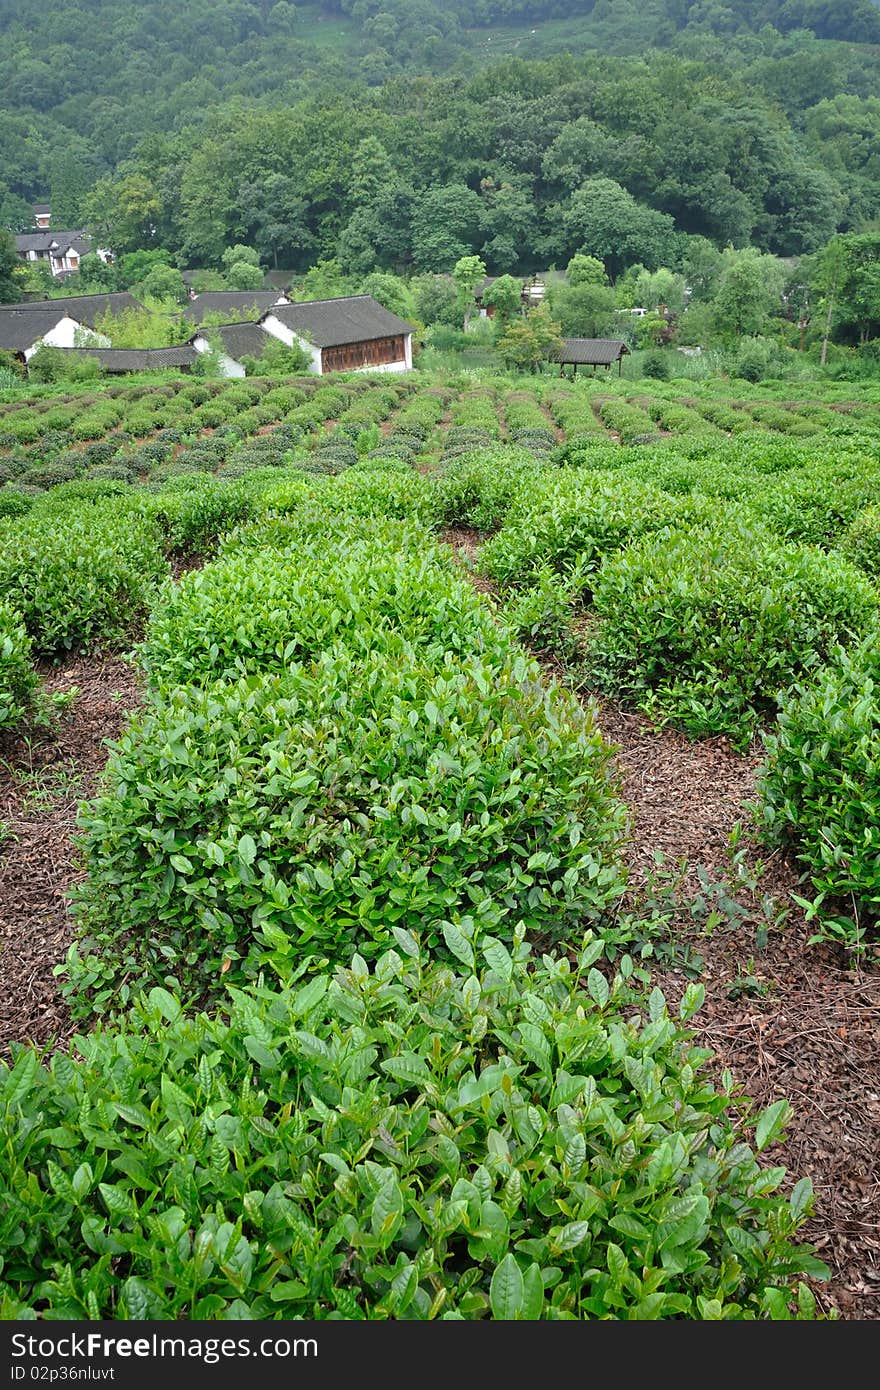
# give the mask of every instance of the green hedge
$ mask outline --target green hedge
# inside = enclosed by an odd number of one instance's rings
[[[373,956],[395,922],[420,929],[436,944],[442,919],[475,916],[482,928],[510,936],[516,921],[557,938],[582,919],[598,919],[623,891],[617,855],[625,814],[607,781],[611,754],[574,695],[543,683],[535,666],[508,644],[482,658],[433,654],[388,634],[374,653],[332,648],[307,666],[201,691],[191,687],[173,691],[136,716],[109,759],[104,794],[85,808],[82,825],[89,878],[79,894],[83,965],[74,962],[75,991],[103,1007],[124,997],[127,981],[179,976],[187,992],[201,995],[217,981],[223,962],[233,962],[232,979],[255,973],[266,957],[266,929],[283,931],[301,957],[339,959],[352,945]]]
[[[38,678],[32,664],[30,641],[19,614],[7,603],[0,601],[0,733],[15,729],[33,708],[38,684]]]
[[[878,594],[864,576],[844,561],[809,548],[783,545],[757,524],[728,525],[645,537],[604,563],[594,586],[594,612],[599,621],[591,637],[590,668],[601,689],[657,717],[680,724],[692,735],[727,734],[739,748],[747,745],[761,719],[775,712],[776,697],[826,656],[836,644],[859,640],[877,621]]]
[[[767,739],[768,759],[761,783],[763,825],[769,839],[793,849],[822,903],[827,897],[826,917],[839,907],[836,935],[853,944],[861,922],[875,923],[880,914],[880,650],[876,637],[852,656],[840,651],[825,671],[784,698],[774,734]]]
[[[668,1015],[661,992],[639,998],[590,967],[602,945],[583,950],[577,975],[566,958],[530,962],[526,946],[487,941],[476,951],[462,932],[451,938],[462,972],[425,962],[412,935],[398,930],[394,949],[370,969],[359,956],[329,982],[322,974],[295,989],[232,992],[229,1017],[188,1017],[171,994],[156,988],[118,1031],[96,1030],[44,1065],[33,1050],[18,1051],[12,1072],[0,1066],[0,1105],[6,1142],[0,1164],[0,1317],[19,1318],[204,1320],[493,1318],[507,1320],[815,1318],[815,1301],[800,1276],[827,1277],[828,1270],[792,1239],[812,1205],[806,1177],[782,1196],[783,1167],[763,1168],[748,1140],[751,1130],[729,1119],[730,1096],[716,1091],[701,1070],[708,1057]],[[760,1150],[778,1139],[789,1109],[783,1100],[756,1118],[753,1143]],[[688,1019],[703,991],[689,985],[679,1012]]]
[[[129,514],[116,502],[109,500],[91,504],[78,502],[44,513],[37,511],[0,525],[0,597],[10,603],[20,614],[37,653],[48,655],[94,643],[117,645],[127,642],[145,613],[157,580],[166,570],[157,529],[147,518]]]

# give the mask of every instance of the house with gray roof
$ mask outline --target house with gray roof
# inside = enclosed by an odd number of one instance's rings
[[[368,294],[273,306],[259,322],[263,330],[290,346],[299,345],[309,354],[310,362],[309,371],[319,375],[334,371],[402,371],[411,369],[413,325],[387,310]]]
[[[208,353],[216,347],[221,375],[227,377],[242,377],[246,375],[243,358],[261,358],[272,337],[257,322],[239,322],[214,326],[198,331],[189,339],[189,344],[199,353]]]
[[[172,369],[188,375],[198,359],[198,354],[191,345],[153,349],[121,349],[94,347],[77,347],[64,349],[71,359],[95,359],[104,373],[115,374]]]
[[[41,229],[15,236],[15,245],[20,259],[25,262],[44,262],[55,276],[62,278],[78,270],[82,257],[92,251],[91,239],[83,231],[53,231]]]
[[[204,323],[208,315],[223,314],[226,321],[231,321],[234,317],[245,320],[256,321],[269,309],[279,303],[285,304],[289,302],[281,292],[276,290],[256,291],[206,291],[199,294],[192,294],[182,310],[183,314],[196,325]]]
[[[118,315],[130,310],[138,311],[144,308],[129,292],[125,292],[103,293],[65,297],[50,300],[32,301],[23,306],[30,310],[51,312],[62,311],[82,325],[94,329],[97,319],[108,314]]]
[[[57,300],[10,306],[0,306],[0,350],[14,354],[21,362],[26,363],[42,345],[65,348],[72,348],[80,344],[90,344],[107,347],[110,343],[109,337],[94,331],[81,317],[75,317],[68,306],[69,301]]]

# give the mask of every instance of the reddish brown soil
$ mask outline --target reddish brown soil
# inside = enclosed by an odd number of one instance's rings
[[[138,703],[139,695],[132,668],[116,657],[76,657],[60,667],[43,671],[44,686],[50,693],[79,688],[74,701],[58,719],[55,730],[6,740],[0,746],[0,819],[4,835],[0,851],[0,1051],[5,1054],[11,1041],[31,1041],[41,1045],[66,1038],[72,1029],[52,969],[64,960],[72,936],[65,895],[77,873],[73,838],[78,801],[92,794],[106,759],[106,740],[119,736],[127,712]]]

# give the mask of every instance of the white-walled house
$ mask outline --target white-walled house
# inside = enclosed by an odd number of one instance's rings
[[[297,345],[306,351],[310,359],[309,371],[320,375],[330,371],[404,371],[412,369],[412,343],[413,325],[387,310],[370,295],[358,295],[272,307],[259,322],[263,330],[289,346]]]
[[[67,348],[90,345],[98,347],[109,347],[110,340],[73,317],[64,309],[47,309],[40,305],[0,306],[0,351],[10,352],[26,363],[43,346]]]
[[[275,290],[259,291],[207,291],[197,294],[192,292],[182,311],[185,317],[191,320],[194,326],[202,324],[209,315],[222,314],[232,317],[246,315],[252,321],[258,320],[260,316],[276,304],[289,304],[287,297]]]
[[[270,338],[258,322],[224,324],[199,331],[188,341],[199,354],[213,350],[214,344],[218,345],[218,363],[221,376],[240,378],[246,375],[243,358],[261,358]]]

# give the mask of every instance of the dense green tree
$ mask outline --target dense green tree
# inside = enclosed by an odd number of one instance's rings
[[[785,267],[777,258],[762,254],[752,247],[738,252],[726,252],[717,292],[713,302],[714,321],[717,333],[739,337],[761,335],[767,327],[770,316],[781,309],[781,294],[786,278]]]
[[[451,277],[438,275],[424,275],[414,278],[410,286],[414,299],[416,314],[420,321],[427,326],[438,324],[449,326],[456,326],[460,323],[459,300],[458,288]]]
[[[187,296],[187,289],[179,270],[157,261],[147,272],[139,287],[142,294],[156,299],[179,303],[184,302]]]
[[[603,177],[587,180],[561,212],[561,232],[560,249],[565,253],[581,248],[587,253],[602,259],[609,273],[614,277],[629,265],[639,261],[650,268],[665,263],[674,249],[674,224],[672,218],[641,205],[615,181]]]
[[[386,272],[373,272],[360,282],[360,292],[372,296],[388,310],[407,320],[411,320],[415,314],[415,304],[412,292],[406,281],[396,275]]]
[[[226,280],[231,289],[243,291],[263,289],[265,281],[265,274],[261,268],[249,261],[236,261],[230,265],[226,272]]]
[[[523,372],[535,372],[541,363],[554,355],[561,348],[562,336],[560,325],[552,319],[547,306],[541,305],[523,317],[514,319],[507,325],[505,333],[498,340],[496,346],[499,357],[508,369]]]
[[[603,262],[596,257],[579,251],[570,259],[566,268],[566,273],[569,285],[576,287],[584,284],[599,285],[607,285],[608,279]]]
[[[0,228],[0,303],[5,304],[17,303],[21,297],[19,285],[18,267],[19,263],[13,239],[8,231]]]
[[[494,308],[494,319],[499,328],[503,331],[507,324],[522,311],[522,281],[511,275],[503,275],[496,278],[492,284],[483,293],[483,303]]]
[[[466,330],[475,308],[475,289],[486,277],[486,265],[480,257],[475,255],[467,255],[460,258],[455,264],[452,271],[452,277],[457,287],[459,303],[459,310]]]
[[[563,335],[569,337],[606,337],[614,327],[617,305],[615,293],[609,286],[589,281],[583,281],[576,284],[555,286],[551,292],[551,306],[554,318],[560,323]]]
[[[413,262],[418,269],[439,272],[451,272],[457,261],[473,253],[481,238],[483,208],[479,195],[464,184],[449,184],[431,189],[418,200],[413,212],[412,227]]]

